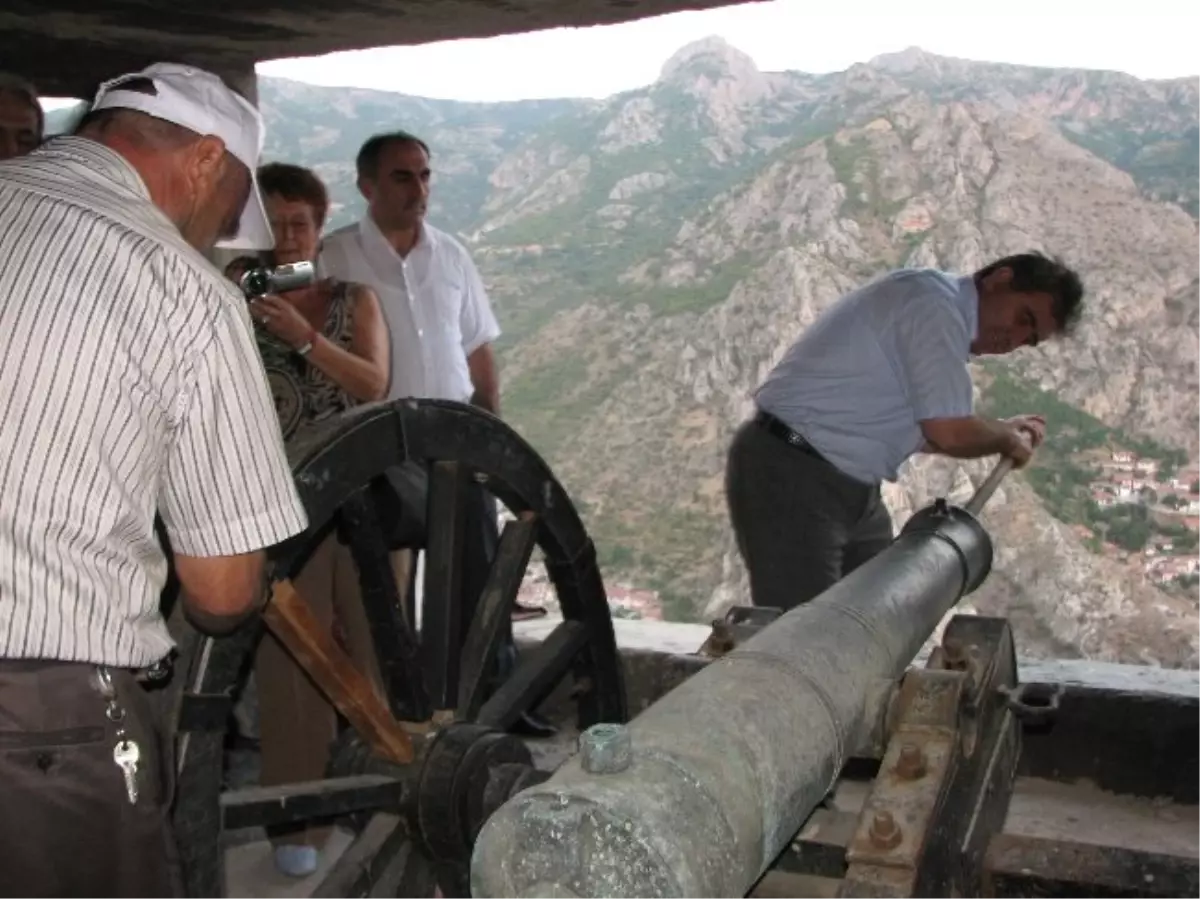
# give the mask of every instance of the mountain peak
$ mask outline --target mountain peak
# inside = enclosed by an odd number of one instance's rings
[[[743,76],[756,76],[760,74],[758,67],[749,55],[731,45],[723,37],[712,35],[685,45],[670,57],[661,70],[660,81],[667,80],[684,73],[694,72],[698,64],[717,71],[722,75],[737,78]]]
[[[869,67],[897,73],[904,73],[937,68],[939,57],[916,46],[910,46],[900,51],[876,55],[865,64]]]

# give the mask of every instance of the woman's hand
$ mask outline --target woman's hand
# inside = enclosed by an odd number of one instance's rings
[[[317,332],[292,304],[275,295],[267,295],[250,303],[251,314],[262,323],[267,330],[294,349],[298,349],[316,338]]]

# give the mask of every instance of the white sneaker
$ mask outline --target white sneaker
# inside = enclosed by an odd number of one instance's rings
[[[319,862],[319,854],[316,847],[304,845],[283,845],[275,847],[274,854],[275,865],[279,871],[291,877],[302,878],[313,874],[317,869]]]

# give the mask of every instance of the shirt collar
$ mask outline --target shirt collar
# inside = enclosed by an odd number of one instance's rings
[[[958,282],[957,305],[963,316],[972,342],[978,338],[979,306],[979,296],[973,275],[960,276]]]
[[[29,156],[76,162],[78,166],[72,167],[71,178],[81,178],[125,190],[145,200],[151,199],[149,190],[136,169],[120,154],[99,142],[83,137],[65,135],[51,138]]]
[[[365,248],[370,256],[381,262],[392,265],[403,264],[406,260],[392,246],[368,212],[360,220],[359,226]],[[427,253],[432,247],[432,236],[428,227],[422,222],[418,240],[406,259],[412,259],[415,255]]]

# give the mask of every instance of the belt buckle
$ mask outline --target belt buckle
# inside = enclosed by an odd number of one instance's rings
[[[173,662],[172,653],[168,655],[138,672],[138,679],[145,682],[154,683],[161,682],[169,678],[173,671]]]

